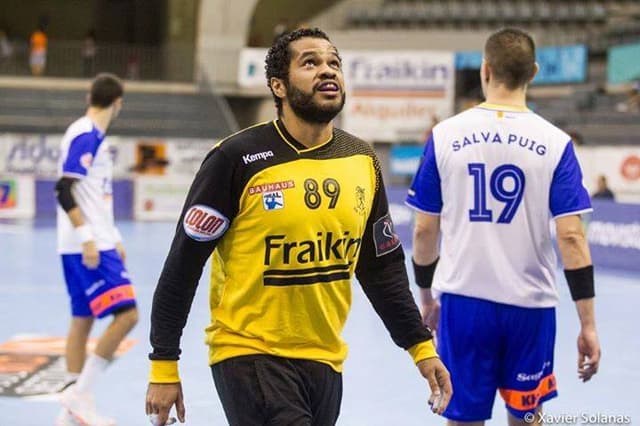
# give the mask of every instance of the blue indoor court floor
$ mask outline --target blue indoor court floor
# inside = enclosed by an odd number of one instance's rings
[[[546,404],[545,413],[578,417],[574,424],[617,424],[585,421],[596,420],[599,415],[618,416],[640,426],[640,370],[637,363],[640,357],[639,316],[640,308],[640,275],[596,268],[597,298],[596,316],[603,353],[600,371],[591,382],[584,384],[578,381],[576,340],[578,329],[577,316],[562,277],[560,284],[561,301],[557,315],[556,374],[560,396]],[[428,387],[407,355],[393,344],[358,285],[354,283],[353,309],[344,333],[351,350],[344,371],[344,395],[339,426],[405,426],[444,425],[445,421],[431,414],[427,406]],[[59,259],[55,251],[56,237],[54,223],[0,222],[0,344],[18,335],[65,336],[69,318],[67,297]],[[149,425],[144,412],[144,401],[147,382],[149,315],[153,291],[168,249],[175,225],[171,223],[121,222],[119,226],[124,237],[128,255],[127,264],[136,288],[141,318],[131,337],[138,342],[131,350],[113,363],[97,386],[97,402],[101,412],[117,419],[119,426]],[[227,424],[214,389],[207,360],[203,329],[208,323],[208,272],[204,272],[182,341],[183,354],[180,366],[187,411],[185,424],[195,426]],[[29,399],[0,396],[0,426],[52,426],[60,406],[50,397],[33,397]],[[502,401],[497,397],[490,425],[506,425]],[[98,330],[105,326],[107,319],[98,323]]]

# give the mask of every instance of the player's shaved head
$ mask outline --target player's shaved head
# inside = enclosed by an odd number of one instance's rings
[[[512,90],[525,86],[531,80],[535,74],[535,45],[531,36],[525,32],[518,29],[510,28],[505,28],[495,33],[488,38],[485,45],[484,54],[485,60],[488,64],[491,70],[493,78],[504,85],[507,89]]]

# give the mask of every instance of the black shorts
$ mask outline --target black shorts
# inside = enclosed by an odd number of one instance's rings
[[[323,363],[307,360],[284,358],[266,355],[250,355],[228,359],[212,366],[213,379],[230,426],[261,426],[265,425],[278,426],[282,425],[301,426],[331,426],[335,424],[339,414],[342,395],[342,375]]]

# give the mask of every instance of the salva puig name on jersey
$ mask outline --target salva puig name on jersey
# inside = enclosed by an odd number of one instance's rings
[[[349,231],[344,231],[342,235],[331,232],[317,232],[317,239],[301,240],[288,239],[287,235],[270,235],[265,237],[264,244],[265,249],[264,256],[264,265],[269,267],[272,263],[279,264],[289,264],[293,263],[304,264],[325,261],[332,261],[339,260],[354,261],[357,257],[361,244],[361,238],[352,238]]]
[[[519,146],[519,147],[524,148],[541,156],[545,155],[547,151],[547,147],[529,138],[511,133],[507,135],[489,131],[481,132],[473,132],[471,135],[467,135],[462,138],[455,140],[451,143],[454,152],[458,151],[467,147],[481,143],[486,144],[499,144]]]
[[[229,224],[229,220],[219,212],[211,207],[199,204],[190,207],[186,213],[183,220],[183,228],[186,234],[191,238],[197,241],[211,241],[221,237],[226,230]]]
[[[274,155],[273,151],[269,150],[270,151],[266,151],[253,154],[247,154],[242,157],[244,164],[248,164],[258,160],[265,160],[269,158],[274,156]]]

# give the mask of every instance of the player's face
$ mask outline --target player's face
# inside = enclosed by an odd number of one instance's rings
[[[329,123],[342,109],[345,102],[344,82],[342,70],[342,62],[336,48],[327,40],[318,38],[304,38],[292,42],[289,47],[292,53],[288,80],[285,84],[287,91],[285,100],[297,116],[308,122],[317,123]]]

